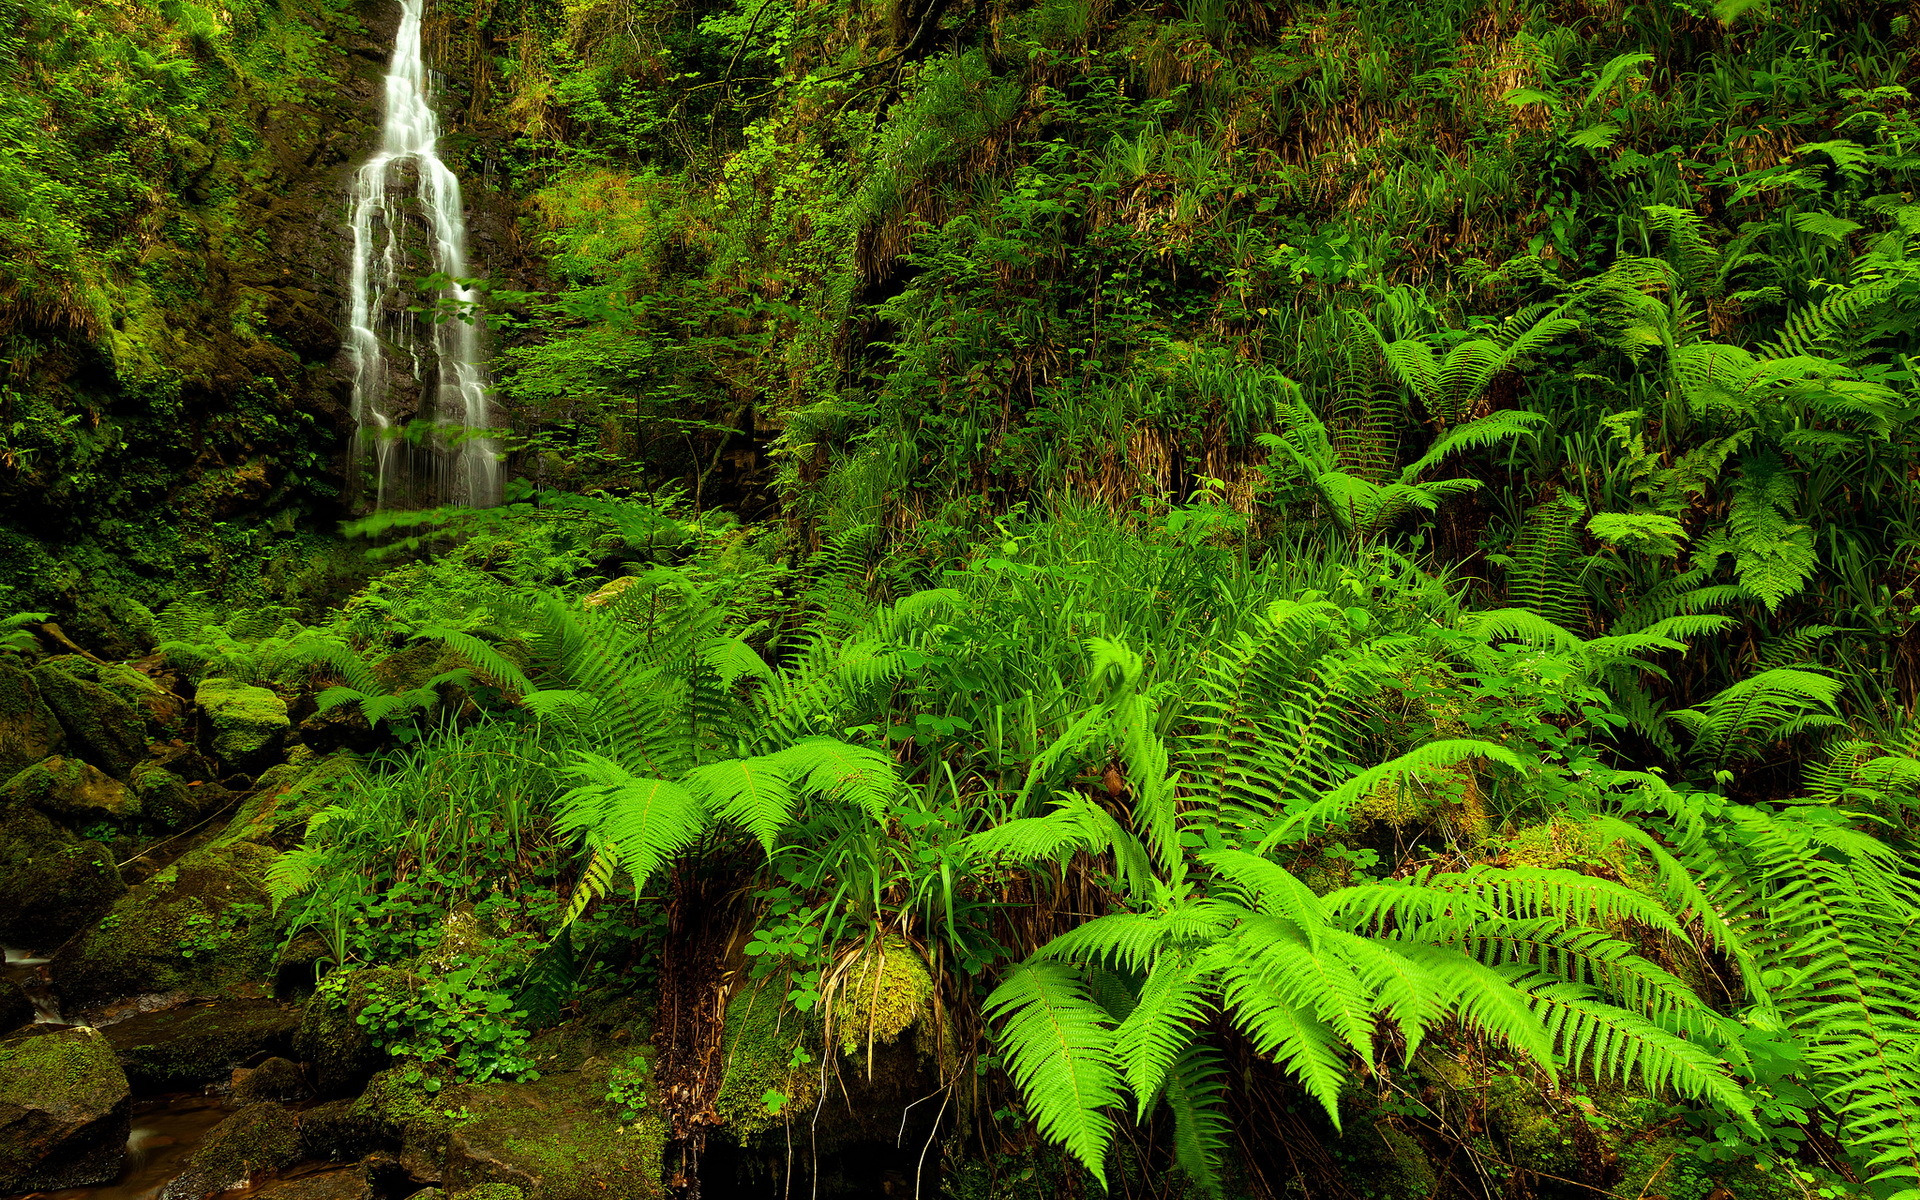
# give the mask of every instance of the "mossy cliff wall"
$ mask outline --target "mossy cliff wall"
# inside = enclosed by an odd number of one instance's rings
[[[347,259],[347,187],[353,167],[378,143],[383,78],[398,10],[390,0],[0,0],[0,130],[23,151],[0,160],[0,473],[0,607],[53,609],[89,628],[123,624],[109,598],[132,598],[156,609],[174,594],[174,578],[262,599],[309,590],[295,575],[337,518],[351,424],[349,374],[341,350]],[[514,225],[506,200],[488,200],[484,184],[473,187],[475,269],[494,271]],[[462,55],[454,53],[450,93],[463,97]],[[466,145],[456,100],[448,137]]]

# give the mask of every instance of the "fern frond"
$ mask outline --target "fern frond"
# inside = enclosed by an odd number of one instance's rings
[[[997,1039],[1008,1068],[1040,1130],[1073,1155],[1105,1187],[1105,1158],[1112,1136],[1112,1121],[1106,1111],[1120,1102],[1119,1077],[1113,1062],[1112,1018],[1089,997],[1082,982],[1063,964],[1045,961],[1015,964],[983,1005],[988,1018],[1001,1023]]]

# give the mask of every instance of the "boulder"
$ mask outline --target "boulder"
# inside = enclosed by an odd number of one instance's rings
[[[94,665],[73,655],[47,660],[30,673],[41,695],[58,720],[73,751],[118,779],[125,780],[135,765],[147,757],[146,713],[106,688],[83,677],[82,666],[90,668]]]
[[[143,819],[161,830],[177,830],[199,822],[217,805],[225,801],[230,794],[219,788],[206,786],[200,774],[193,781],[183,778],[171,764],[183,752],[177,749],[136,765],[130,774],[128,782],[137,799]]]
[[[224,762],[239,769],[257,765],[276,745],[291,726],[285,701],[271,690],[221,678],[211,678],[201,682],[195,690],[195,701],[205,713],[212,727],[211,746],[214,753]]]
[[[64,733],[29,672],[10,661],[0,658],[0,778],[8,778],[57,751],[64,740]]]
[[[358,774],[358,761],[349,755],[335,755],[317,759],[299,747],[291,760],[265,770],[256,781],[256,791],[249,796],[215,842],[245,841],[289,849],[303,837],[308,820],[322,808],[339,800],[343,790],[351,786]]]
[[[55,945],[99,916],[127,892],[111,854],[98,842],[83,840],[57,826],[36,809],[20,807],[0,811],[0,942],[37,947]]]
[[[383,1146],[397,1144],[387,1137],[381,1127],[361,1113],[355,1099],[338,1099],[311,1107],[301,1112],[300,1125],[303,1158],[310,1160],[337,1160],[360,1157]]]
[[[518,1189],[527,1200],[634,1200],[662,1195],[661,1168],[667,1132],[663,1121],[651,1114],[632,1124],[622,1124],[605,1099],[607,1078],[603,1062],[597,1068],[553,1074],[531,1083],[500,1082],[446,1089],[422,1107],[422,1114],[405,1122],[401,1161],[420,1182],[437,1182],[450,1196],[503,1186]],[[504,1194],[489,1190],[474,1199],[506,1200]]]
[[[70,825],[83,826],[105,821],[121,823],[139,815],[141,808],[139,797],[128,786],[90,765],[75,759],[54,755],[15,774],[0,789],[0,807],[26,804]]]
[[[300,1009],[267,1000],[240,999],[188,1005],[140,1014],[107,1026],[104,1032],[135,1088],[143,1092],[184,1090],[229,1077],[235,1067],[263,1053],[286,1053],[300,1024]],[[263,1099],[292,1098],[279,1096],[259,1096]]]
[[[377,1046],[356,1019],[374,993],[390,985],[412,983],[412,977],[397,968],[382,967],[350,972],[340,977],[341,982],[319,990],[308,1000],[294,1044],[295,1056],[308,1064],[313,1083],[322,1096],[338,1096],[358,1092],[389,1060],[387,1054]]]
[[[222,1192],[247,1185],[253,1178],[299,1162],[302,1148],[296,1114],[277,1103],[248,1104],[215,1127],[190,1157],[184,1170],[162,1189],[159,1200],[205,1200]]]
[[[304,1072],[298,1064],[281,1057],[271,1057],[254,1068],[234,1071],[231,1078],[231,1097],[237,1104],[245,1104],[261,1101],[298,1101],[308,1099],[312,1093]]]
[[[99,1031],[71,1027],[44,1035],[0,1042],[0,1194],[88,1186],[112,1181],[120,1173],[130,1126],[129,1082]]]
[[[50,968],[63,1011],[75,1012],[127,996],[180,991],[192,996],[216,996],[243,987],[260,985],[271,976],[280,926],[272,914],[264,882],[266,871],[277,856],[271,849],[243,842],[208,846],[185,855],[122,897],[95,927],[58,950]]]
[[[12,979],[0,975],[0,1035],[5,1035],[33,1022],[37,1014],[31,999],[23,989]]]

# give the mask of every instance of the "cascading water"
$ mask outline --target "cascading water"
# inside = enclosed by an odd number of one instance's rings
[[[417,280],[436,273],[454,280],[437,297],[464,315],[475,316],[476,292],[458,281],[468,276],[461,184],[437,153],[439,123],[430,102],[429,81],[422,54],[423,0],[399,0],[402,15],[388,73],[382,145],[355,174],[351,227],[353,247],[349,349],[352,366],[357,463],[370,479],[374,507],[436,503],[488,505],[499,500],[502,468],[495,443],[485,435],[490,419],[489,391],[477,321],[418,314]]]

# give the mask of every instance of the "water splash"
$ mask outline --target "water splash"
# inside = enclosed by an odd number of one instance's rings
[[[374,507],[442,503],[490,505],[499,499],[502,470],[497,447],[484,433],[490,426],[490,398],[477,320],[434,320],[408,310],[419,303],[416,281],[436,272],[458,281],[469,276],[460,181],[438,155],[439,123],[431,104],[421,44],[424,0],[399,0],[402,15],[387,78],[382,146],[355,172],[350,226],[353,242],[348,349],[353,370],[356,466],[370,479]],[[472,316],[477,295],[472,288],[453,282],[437,298]],[[425,422],[431,436],[421,440],[401,436],[410,422]]]

